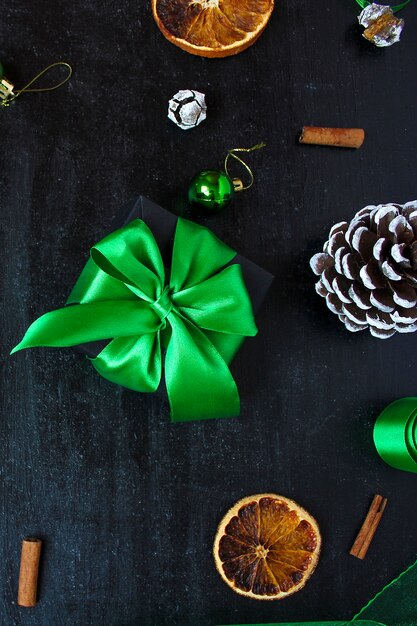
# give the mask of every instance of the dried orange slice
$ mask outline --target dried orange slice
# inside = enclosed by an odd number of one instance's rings
[[[218,527],[213,549],[216,566],[223,580],[236,592],[245,596],[260,600],[274,600],[283,598],[298,591],[304,586],[316,567],[320,553],[321,539],[319,528],[313,517],[293,501],[275,494],[260,494],[242,499],[229,510]]]
[[[153,16],[162,33],[172,43],[192,54],[207,57],[223,57],[236,54],[244,50],[254,43],[264,30],[272,13],[274,6],[274,0],[152,0]]]

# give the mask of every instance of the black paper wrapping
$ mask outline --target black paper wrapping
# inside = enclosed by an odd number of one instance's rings
[[[178,217],[170,212],[164,209],[143,196],[139,196],[123,207],[114,229],[119,228],[137,218],[142,219],[148,226],[152,232],[159,247],[165,266],[170,267],[175,230]],[[255,317],[259,310],[273,281],[274,276],[239,254],[238,253],[230,263],[240,264],[245,282],[251,299]],[[77,346],[77,350],[92,358],[96,357],[99,353],[109,342],[108,340],[82,344]],[[166,395],[164,382],[157,391]]]

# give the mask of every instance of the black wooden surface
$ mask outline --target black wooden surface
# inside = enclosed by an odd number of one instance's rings
[[[402,13],[407,23],[402,42],[387,50],[376,50],[362,40],[354,23],[359,9],[354,0],[279,0],[268,29],[253,48],[234,58],[213,61],[191,57],[165,41],[153,22],[148,1],[16,0],[1,4],[0,55],[10,78],[20,85],[49,63],[63,58],[73,64],[75,74],[69,85],[51,94],[22,96],[12,108],[1,109],[0,174],[1,292],[0,547],[0,626],[165,626],[206,626],[247,622],[351,618],[369,598],[416,558],[416,476],[389,469],[378,457],[372,444],[372,426],[379,411],[394,398],[416,394],[415,335],[398,335],[386,342],[347,332],[316,295],[308,262],[334,222],[349,218],[365,204],[415,199],[417,14],[413,3]],[[220,166],[228,148],[251,145],[264,139],[269,147],[252,158],[257,185],[209,224],[230,245],[277,276],[259,319],[260,336],[247,342],[232,367],[243,397],[240,419],[172,425],[161,399],[123,390],[101,379],[81,356],[70,350],[35,350],[7,356],[34,317],[63,304],[85,260],[89,246],[107,232],[120,205],[142,192],[172,211],[192,175],[201,168]],[[217,523],[229,506],[242,496],[268,490],[294,498],[318,518],[325,543],[318,570],[304,590],[282,602],[254,602],[234,594],[218,577],[210,551]],[[21,539],[28,534],[45,538],[38,607],[26,610],[15,605]],[[303,124],[365,127],[368,136],[360,152],[296,145],[297,132]],[[167,100],[180,88],[195,88],[207,93],[208,120],[194,131],[182,132],[166,119]],[[358,561],[347,554],[374,492],[389,497],[388,507],[366,561]]]

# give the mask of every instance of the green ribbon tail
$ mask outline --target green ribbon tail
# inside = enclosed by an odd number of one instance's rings
[[[165,364],[166,385],[170,404],[172,421],[189,421],[197,419],[206,419],[222,417],[233,417],[239,415],[240,409],[240,400],[236,384],[226,363],[209,339],[192,323],[175,312],[171,312],[168,318],[172,328],[172,335],[167,350]]]
[[[312,622],[301,622],[281,623],[258,624],[242,625],[244,624],[234,626],[348,626],[353,623],[349,621],[316,621]],[[376,622],[372,620],[359,620],[354,622],[355,626],[388,626],[380,622]]]
[[[12,350],[11,354],[23,349],[35,347],[68,347],[90,342],[117,337],[127,337],[141,334],[154,333],[160,327],[160,319],[151,309],[148,303],[139,300],[129,301],[113,301],[89,303],[80,305],[73,305],[46,313],[32,323],[25,334],[21,342]]]
[[[417,623],[417,601],[416,597],[417,581],[417,560],[405,570],[396,578],[387,585],[368,602],[354,618],[352,624],[355,626],[360,623],[362,619],[380,620],[385,626],[415,626]]]

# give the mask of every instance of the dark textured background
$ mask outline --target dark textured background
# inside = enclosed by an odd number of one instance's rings
[[[398,397],[416,394],[415,336],[402,334],[385,341],[348,333],[317,297],[308,263],[334,222],[348,219],[365,204],[415,199],[417,14],[413,3],[402,12],[407,24],[401,44],[379,51],[361,39],[355,23],[358,7],[354,0],[280,0],[267,31],[253,48],[234,58],[216,61],[195,58],[170,45],[155,27],[147,0],[109,0],[12,0],[1,7],[0,54],[10,78],[19,86],[50,62],[64,58],[75,66],[71,84],[52,94],[22,96],[10,109],[1,109],[0,172],[1,295],[0,544],[0,626],[208,626],[240,622],[349,618],[377,591],[416,557],[416,476],[389,469],[378,457],[372,443],[372,426],[381,407]],[[259,319],[260,335],[246,343],[233,367],[244,405],[239,419],[172,425],[162,400],[122,390],[100,378],[82,357],[71,350],[37,350],[6,356],[35,316],[63,304],[85,260],[89,246],[107,232],[120,205],[142,192],[172,210],[191,176],[202,167],[220,166],[226,150],[237,145],[251,145],[264,139],[269,147],[252,158],[257,186],[236,200],[229,210],[211,221],[212,228],[230,245],[277,276]],[[323,530],[324,548],[318,569],[305,590],[281,602],[255,602],[235,595],[218,577],[210,551],[217,523],[229,506],[247,494],[273,491],[294,498],[315,515]],[[32,533],[45,539],[39,605],[33,610],[15,606],[21,538]],[[309,124],[365,127],[368,136],[361,151],[302,146],[295,143],[299,127]],[[185,134],[166,119],[167,100],[178,88],[196,88],[207,93],[208,121]],[[389,504],[367,559],[362,563],[347,554],[374,492],[388,496]]]

